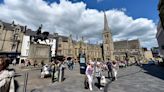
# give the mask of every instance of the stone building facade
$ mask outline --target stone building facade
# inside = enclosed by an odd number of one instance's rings
[[[121,41],[113,42],[112,38],[112,34],[110,29],[108,25],[106,14],[104,12],[104,28],[102,34],[103,40],[102,44],[93,44],[85,43],[83,39],[82,39],[79,41],[77,41],[73,40],[71,35],[68,37],[63,36],[59,36],[58,41],[58,46],[57,55],[62,55],[68,57],[72,57],[78,59],[79,55],[79,53],[85,53],[87,60],[91,59],[92,60],[101,60],[105,61],[112,60],[117,60],[124,61],[128,59],[130,61],[134,61],[143,59],[143,53],[141,48],[140,43],[138,39],[132,40],[125,40]]]
[[[164,61],[164,39],[163,41],[164,35],[164,0],[159,0],[158,8],[160,20],[157,28],[157,32],[156,37],[159,45],[160,53],[160,54]]]
[[[62,56],[68,57],[72,57],[76,59],[78,59],[80,53],[86,54],[85,55],[87,60],[91,59],[94,60],[102,60],[102,48],[99,46],[101,45],[91,44],[86,43],[82,40],[78,41],[72,40],[71,35],[70,37],[60,36],[59,35],[58,44],[57,55],[59,56],[63,55]]]
[[[97,61],[103,60],[102,51],[102,49],[99,44],[87,44],[87,54],[86,55],[88,59],[95,60],[99,60]]]
[[[159,22],[157,28],[157,32],[156,36],[159,47],[160,52],[160,56],[164,58],[164,32],[163,28],[161,24],[161,22]]]
[[[23,37],[22,47],[21,50],[20,61],[23,60],[30,59],[28,60],[34,61],[35,61],[35,60],[39,62],[43,61],[47,62],[51,60],[50,58],[53,57],[55,57],[56,53],[56,42],[58,34],[57,33],[51,34],[48,35],[47,39],[42,41],[39,38],[38,43],[34,42],[34,38],[37,34],[37,31],[32,31],[31,29],[27,29]]]
[[[102,49],[103,53],[103,60],[107,61],[107,60],[111,59],[109,60],[114,60],[114,54],[113,56],[114,48],[112,37],[112,34],[110,28],[109,29],[107,18],[105,12],[104,14],[104,29],[102,34],[103,36],[103,51]]]
[[[137,40],[123,41],[113,42],[112,35],[110,28],[109,29],[107,18],[105,12],[104,14],[104,28],[102,32],[102,37],[103,42],[100,44],[96,44],[84,43],[86,42],[82,39],[79,41],[74,40],[72,39],[72,35],[68,36],[69,37],[58,35],[56,32],[56,35],[51,35],[51,33],[46,41],[46,42],[47,43],[43,42],[40,43],[45,44],[50,43],[47,45],[57,45],[53,48],[52,46],[51,50],[53,54],[52,56],[57,56],[55,55],[62,56],[60,55],[67,57],[72,57],[76,59],[78,59],[80,53],[86,54],[85,55],[88,61],[89,59],[93,60],[106,61],[110,59],[110,60],[114,60],[116,59],[121,60],[125,60],[125,58],[129,58],[131,60],[137,60],[141,59],[143,55],[142,54],[140,47],[140,44],[138,38]],[[12,52],[21,53],[21,58],[27,58],[31,42],[31,37],[36,36],[36,32],[33,31],[29,29],[26,29],[26,26],[15,25],[14,22],[10,24],[8,23],[0,22],[0,52]]]
[[[164,0],[159,0],[158,8],[160,20],[161,21],[161,25],[163,28],[164,30]]]
[[[61,56],[61,55],[69,57],[74,57],[74,48],[73,41],[71,37],[70,35],[70,37],[62,36],[59,35],[58,38],[58,40],[57,44],[58,42],[57,47],[57,55]]]
[[[21,51],[22,42],[24,33],[26,30],[26,26],[21,26],[18,24],[16,25],[15,23],[14,25],[14,21],[10,24],[11,23],[7,23],[0,21],[0,53],[3,54],[10,56],[17,57],[18,53],[19,55]]]
[[[128,40],[118,41],[114,42],[115,52],[114,50],[115,59],[118,60],[123,61],[127,59],[130,61],[134,61],[143,59],[143,54],[141,46],[140,48],[140,43],[138,39],[134,39],[136,40]]]
[[[84,52],[88,61],[89,59],[96,60],[105,60],[105,61],[109,59],[114,60],[114,56],[113,55],[114,49],[112,37],[111,31],[108,25],[106,14],[104,12],[104,28],[102,34],[103,38],[103,42],[100,46],[100,44],[93,44],[85,43],[83,39],[79,41],[76,41],[72,39],[72,36],[67,37],[63,36],[59,36],[58,41],[58,46],[57,55],[62,55],[68,57],[72,57],[77,58],[79,57],[79,53],[83,53],[84,55]]]
[[[144,57],[146,61],[149,61],[153,59],[154,58],[152,52],[153,51],[147,50],[149,51],[144,51]]]

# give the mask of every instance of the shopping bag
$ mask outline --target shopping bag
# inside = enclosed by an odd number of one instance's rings
[[[100,82],[102,86],[105,86],[107,82],[105,76],[101,76],[101,78]]]
[[[87,76],[85,76],[84,81],[84,88],[87,89],[89,88],[89,85]]]

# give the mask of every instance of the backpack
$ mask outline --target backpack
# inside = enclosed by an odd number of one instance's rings
[[[105,86],[107,82],[105,76],[102,76],[100,80],[100,84],[104,86]]]

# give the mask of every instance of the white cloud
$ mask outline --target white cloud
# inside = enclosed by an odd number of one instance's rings
[[[0,4],[0,20],[6,21],[11,23],[14,19],[16,23],[23,25],[26,25],[34,30],[36,30],[40,24],[43,24],[43,29],[50,32],[56,32],[62,35],[64,35],[68,36],[69,34],[73,34],[74,37],[79,36],[85,36],[83,37],[87,40],[94,41],[100,40],[99,41],[103,38],[101,34],[103,29],[104,21],[104,16],[103,12],[100,12],[94,9],[88,9],[86,8],[86,4],[82,2],[75,3],[71,3],[70,1],[63,0],[58,4],[54,2],[54,3],[49,4],[46,2],[42,0],[4,0],[4,4]],[[141,42],[142,46],[150,47],[152,46],[156,46],[157,44],[155,37],[156,31],[156,27],[155,23],[151,20],[146,19],[148,18],[143,18],[133,19],[132,17],[128,16],[123,12],[127,10],[124,8],[120,10],[115,9],[106,11],[107,16],[109,23],[109,25],[112,31],[113,37],[114,40],[131,39],[135,38],[139,38]]]

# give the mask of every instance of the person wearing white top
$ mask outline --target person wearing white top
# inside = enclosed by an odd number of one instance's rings
[[[95,75],[97,79],[98,83],[98,87],[100,90],[101,87],[101,83],[100,82],[102,74],[102,70],[99,62],[98,61],[96,67],[95,71]]]
[[[90,91],[94,90],[93,89],[92,87],[93,79],[93,74],[94,70],[93,65],[95,63],[89,62],[89,64],[87,66],[85,73],[88,79],[89,87]]]
[[[7,61],[5,57],[0,57],[0,92],[14,92],[15,91],[14,78],[13,78],[15,74],[14,71],[8,71],[7,68],[9,64],[8,59]]]
[[[117,80],[117,76],[118,66],[116,62],[114,60],[112,63],[112,72],[113,76],[112,80]]]

